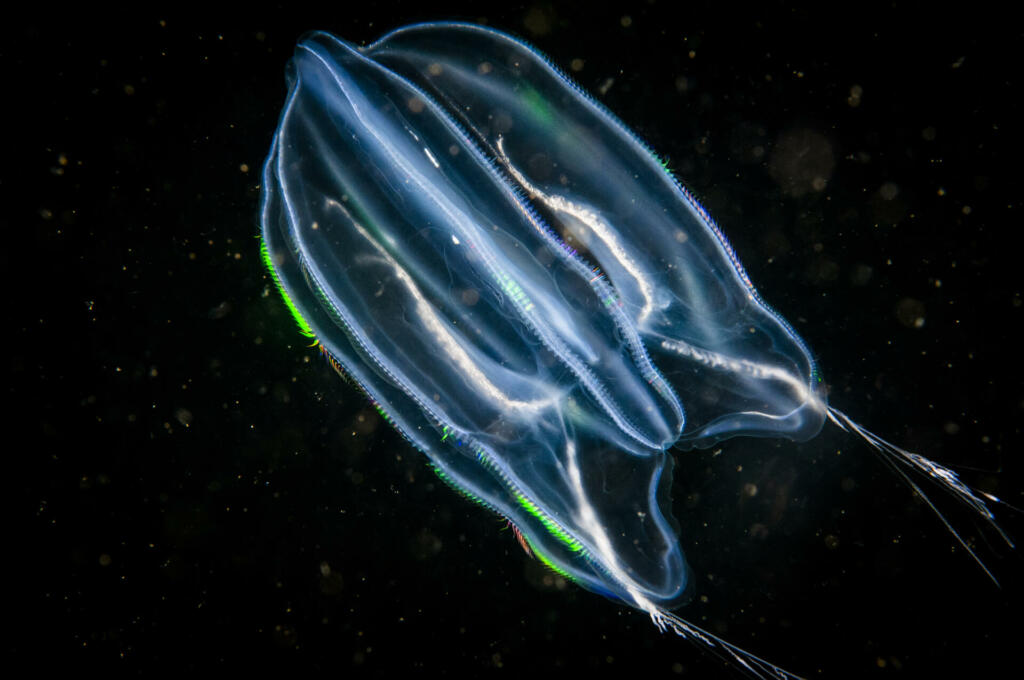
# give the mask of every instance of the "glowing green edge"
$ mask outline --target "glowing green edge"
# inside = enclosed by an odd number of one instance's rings
[[[536,518],[547,531],[555,538],[560,541],[570,550],[585,556],[586,552],[584,546],[551,517],[542,510],[527,496],[521,491],[509,480],[498,473],[520,506]],[[477,458],[482,464],[494,471],[496,470],[491,459],[481,450],[477,450]]]
[[[557,565],[544,554],[538,550],[532,540],[524,535],[524,537],[530,548],[534,556],[543,564],[554,572],[570,581],[576,582],[577,580],[573,575]]]
[[[586,558],[587,552],[583,545],[564,529],[553,519],[545,513],[531,500],[506,479],[503,480],[516,501],[528,512],[535,517],[552,536],[561,542],[570,550]],[[457,483],[454,479],[435,464],[430,464],[436,475],[450,487],[468,499],[501,515],[500,511],[490,503],[472,493]],[[569,580],[576,581],[574,576],[556,564],[540,550],[532,540],[524,534],[525,539],[534,555],[548,568]],[[495,470],[492,461],[482,450],[477,450],[477,457],[480,463],[486,467]],[[442,425],[442,441],[447,440],[452,434],[451,428]]]
[[[485,500],[473,494],[460,485],[439,467],[435,464],[429,464],[438,477],[448,486],[469,500],[500,515],[500,511]],[[576,582],[577,580],[573,575],[559,566],[537,548],[536,543],[523,533],[523,537],[529,546],[531,552],[541,563],[554,572],[570,581]],[[582,546],[579,551],[582,552]]]
[[[276,287],[293,319],[298,326],[300,333],[304,336],[313,339],[317,338],[311,327],[299,311],[286,291],[281,281],[274,265],[265,240],[260,236],[260,250],[261,258]]]

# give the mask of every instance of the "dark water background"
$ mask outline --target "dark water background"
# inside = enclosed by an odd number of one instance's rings
[[[8,278],[9,484],[14,487],[6,561],[13,628],[3,649],[43,670],[70,664],[84,671],[152,675],[201,669],[357,676],[417,672],[457,677],[548,672],[645,677],[740,677],[673,635],[660,635],[643,616],[559,581],[524,555],[499,519],[459,498],[299,336],[261,267],[256,236],[260,171],[285,94],[284,65],[303,31],[321,28],[361,43],[402,24],[441,18],[484,22],[530,40],[576,78],[657,149],[721,224],[764,298],[790,320],[818,356],[834,404],[882,436],[956,468],[974,485],[1023,506],[1020,233],[1021,227],[1020,32],[998,16],[937,15],[901,6],[860,4],[845,14],[761,2],[755,11],[654,1],[598,11],[583,5],[452,6],[371,2],[298,13],[45,15],[6,28],[2,56],[8,113],[4,268]],[[854,438],[830,428],[807,444],[745,439],[677,455],[674,508],[698,590],[681,616],[806,677],[920,678],[959,671],[988,676],[1018,650],[1023,576],[1020,554],[998,549],[962,509],[943,505],[1005,584],[995,589],[923,505]],[[1003,515],[1007,527],[1024,540],[1021,518]]]

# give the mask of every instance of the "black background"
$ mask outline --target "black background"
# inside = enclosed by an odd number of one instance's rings
[[[498,8],[371,2],[238,14],[38,15],[7,34],[2,47],[8,128],[3,264],[7,274],[10,497],[7,651],[43,670],[68,663],[82,670],[151,675],[200,669],[367,675],[418,671],[455,677],[541,672],[708,677],[740,676],[675,636],[659,634],[643,616],[559,581],[524,555],[499,519],[455,496],[299,336],[260,265],[256,235],[260,172],[285,95],[284,66],[300,34],[320,28],[361,43],[402,24],[441,18],[483,22],[526,38],[563,67],[583,59],[575,78],[630,125],[662,155],[722,225],[763,297],[791,322],[816,353],[835,405],[887,439],[954,467],[973,485],[1022,506],[1021,419],[1024,402],[1020,353],[1020,36],[1000,16],[947,16],[900,5],[862,5],[844,15],[760,2],[755,9],[654,2],[609,9],[546,3]],[[936,497],[1004,584],[995,588],[924,506],[854,438],[829,427],[809,443],[744,439],[676,455],[675,506],[682,544],[697,578],[696,598],[678,614],[796,673],[810,677],[925,677],[962,670],[984,676],[1000,667],[1020,643],[1021,561],[940,494]],[[1004,527],[1024,538],[1019,514],[1001,512]]]

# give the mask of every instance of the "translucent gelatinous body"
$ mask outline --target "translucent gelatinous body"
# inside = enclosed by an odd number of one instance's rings
[[[301,324],[454,486],[513,521],[538,557],[582,585],[659,616],[682,600],[688,585],[687,568],[670,518],[667,495],[673,445],[702,446],[739,434],[809,439],[819,431],[828,411],[810,354],[790,326],[761,301],[720,230],[637,137],[531,48],[505,35],[478,26],[427,23],[396,31],[362,49],[320,32],[303,39],[289,67],[290,92],[265,170],[262,215],[265,256]]]

